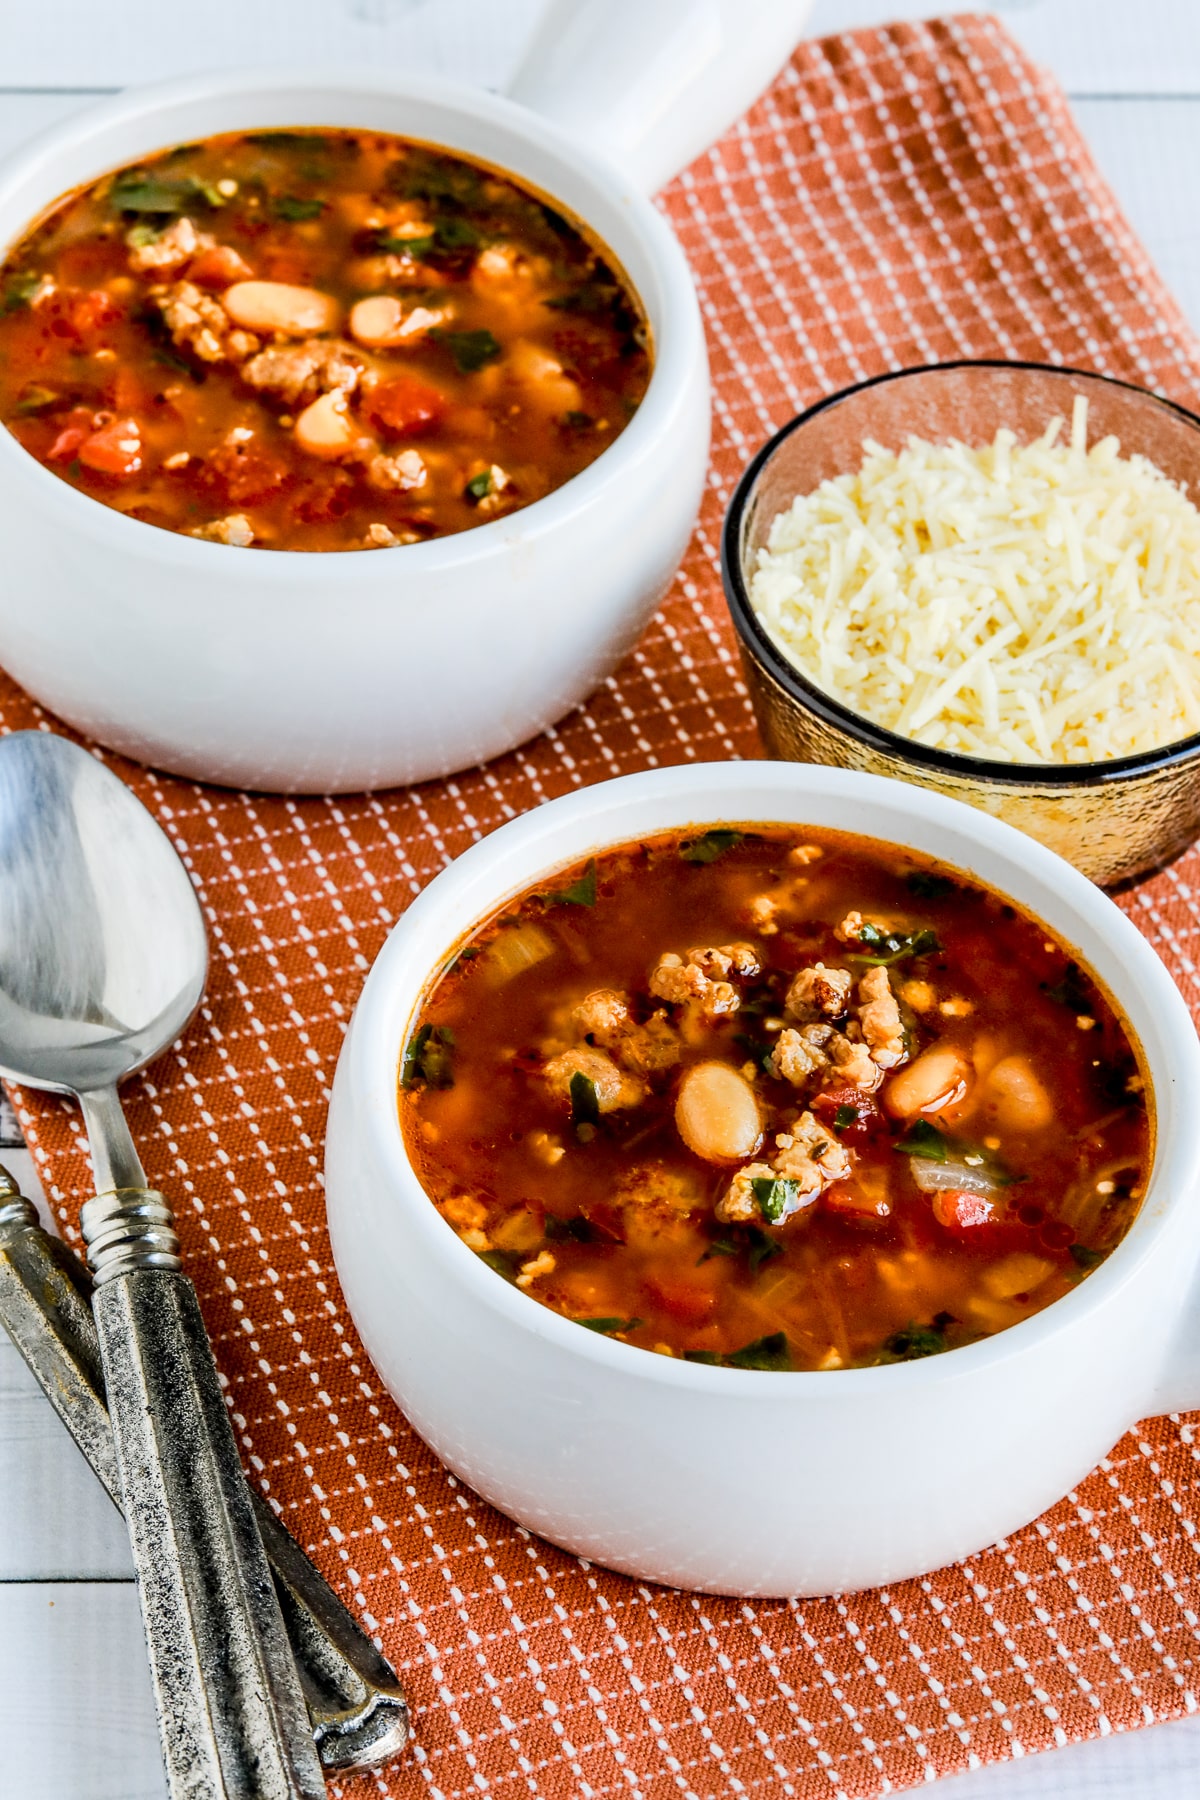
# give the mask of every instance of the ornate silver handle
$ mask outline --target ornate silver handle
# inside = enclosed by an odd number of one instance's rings
[[[169,1789],[176,1800],[320,1800],[326,1791],[299,1684],[193,1286],[180,1269],[172,1212],[160,1193],[142,1187],[104,1192],[82,1207],[81,1222],[96,1282],[93,1299],[122,1503],[133,1551]]]
[[[322,1766],[330,1772],[374,1768],[400,1755],[409,1738],[409,1711],[395,1673],[267,1504],[250,1488],[256,1521],[269,1562]],[[69,1247],[41,1229],[35,1209],[0,1166],[0,1321],[115,1505],[120,1506],[120,1490],[91,1305],[92,1281],[89,1271]]]

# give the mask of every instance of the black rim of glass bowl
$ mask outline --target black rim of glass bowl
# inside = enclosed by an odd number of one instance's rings
[[[1159,748],[1104,762],[1044,763],[1009,763],[941,750],[896,733],[851,710],[811,682],[779,649],[752,607],[742,564],[742,533],[760,473],[782,442],[818,415],[867,389],[928,374],[976,369],[1019,370],[1057,378],[1103,382],[1138,396],[1142,401],[1176,415],[1197,433],[1197,465],[1200,470],[1200,416],[1136,384],[1087,370],[1027,361],[999,359],[961,359],[950,362],[917,366],[872,377],[828,396],[792,419],[764,444],[740,478],[726,513],[721,540],[721,571],[725,594],[734,625],[748,653],[798,705],[870,749],[902,761],[971,781],[1007,785],[1069,788],[1117,782],[1173,766],[1200,751],[1200,732]]]

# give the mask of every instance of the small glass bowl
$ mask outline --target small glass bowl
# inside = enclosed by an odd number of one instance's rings
[[[839,703],[806,678],[775,644],[751,606],[747,584],[776,515],[827,478],[859,468],[866,438],[899,449],[910,433],[936,443],[956,438],[972,446],[988,443],[1002,426],[1030,442],[1058,415],[1069,426],[1074,397],[1087,398],[1089,442],[1114,433],[1125,456],[1140,452],[1173,481],[1191,489],[1200,470],[1200,417],[1131,384],[1075,370],[1018,362],[974,361],[911,369],[866,381],[818,403],[775,434],[750,463],[730,502],[722,538],[722,575],[754,710],[770,756],[852,768],[922,784],[973,805],[1018,827],[1061,854],[1098,883],[1109,886],[1147,872],[1185,849],[1200,833],[1200,734],[1137,755],[1101,762],[1051,764],[990,761],[929,747],[880,726]]]

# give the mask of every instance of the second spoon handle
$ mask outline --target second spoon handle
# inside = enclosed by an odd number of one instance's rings
[[[83,1207],[82,1224],[96,1281],[93,1303],[125,1517],[132,1546],[171,1800],[318,1800],[326,1791],[299,1684],[193,1286],[181,1272],[171,1211],[158,1193],[142,1188],[101,1194]]]

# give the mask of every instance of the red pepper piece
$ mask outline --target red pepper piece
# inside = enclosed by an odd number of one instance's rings
[[[412,436],[431,428],[441,421],[446,409],[446,398],[433,386],[412,375],[400,374],[379,382],[366,397],[364,409],[368,417],[382,432],[391,437]]]
[[[86,467],[109,476],[124,477],[141,469],[143,463],[139,424],[134,418],[118,418],[111,420],[85,439],[78,450],[79,459]]]
[[[993,1202],[985,1196],[952,1190],[937,1192],[933,1199],[933,1212],[938,1221],[945,1226],[956,1229],[966,1229],[996,1223]]]
[[[46,455],[47,461],[69,462],[76,457],[82,444],[109,415],[95,414],[90,408],[76,407],[61,420],[59,432]]]

